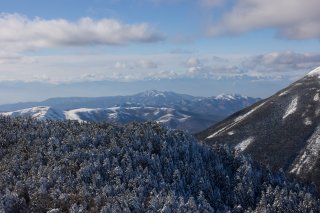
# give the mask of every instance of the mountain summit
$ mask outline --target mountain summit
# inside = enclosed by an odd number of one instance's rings
[[[306,75],[310,76],[319,76],[320,74],[320,67],[317,68],[313,70]]]
[[[303,78],[294,83],[270,97],[238,112],[208,129],[202,132],[197,134],[198,138],[211,145],[216,144],[228,144],[232,146],[240,152],[249,153],[255,159],[269,166],[274,169],[282,169],[289,174],[307,181],[315,182],[320,187],[320,100],[320,67],[308,74]]]

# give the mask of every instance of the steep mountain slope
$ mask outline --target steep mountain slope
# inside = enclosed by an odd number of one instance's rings
[[[236,113],[225,120],[210,128],[198,134],[197,137],[208,144],[229,144],[239,151],[251,154],[253,158],[275,169],[283,168],[288,173],[298,177],[307,181],[314,181],[320,188],[320,84],[320,68],[317,68],[301,79],[267,99],[259,102],[250,107]]]
[[[103,121],[110,122],[117,122],[122,124],[134,121],[156,121],[164,124],[171,128],[175,128],[183,130],[187,130],[192,133],[198,132],[206,128],[238,110],[239,110],[254,103],[260,99],[237,95],[222,95],[215,97],[203,98],[205,97],[197,97],[169,92],[161,92],[153,90],[131,96],[121,96],[94,98],[56,98],[37,103],[29,103],[33,107],[16,109],[22,106],[25,107],[28,103],[1,106],[0,109],[13,109],[3,114],[16,116],[21,115],[23,116],[28,115],[40,118],[57,119],[67,119],[83,121],[90,121],[99,122]],[[54,111],[56,115],[51,116]],[[48,106],[46,107],[38,107],[40,106]],[[47,113],[46,111],[52,111]]]
[[[0,117],[0,212],[137,212],[320,212],[320,203],[318,196],[312,188],[305,187],[289,180],[281,174],[275,175],[255,164],[245,157],[222,147],[211,148],[197,142],[192,136],[180,131],[167,130],[154,123],[130,124],[122,127],[109,124],[90,124],[67,121],[40,121],[29,118],[20,118]]]

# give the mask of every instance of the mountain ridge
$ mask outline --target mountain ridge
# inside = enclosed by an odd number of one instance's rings
[[[206,144],[227,144],[242,152],[250,154],[253,158],[274,169],[282,169],[289,174],[309,182],[314,182],[319,188],[320,184],[320,172],[317,168],[320,164],[320,160],[318,156],[320,153],[320,132],[318,131],[320,124],[320,106],[319,102],[320,88],[320,83],[319,78],[320,72],[320,68],[316,68],[304,77],[270,97],[260,101],[244,109],[233,114],[226,119],[195,135]],[[311,169],[301,169],[303,168],[309,167]]]
[[[171,92],[163,92],[152,90],[130,96],[120,96],[100,98],[59,98],[49,99],[43,102],[39,102],[37,106],[2,113],[3,115],[20,116],[26,116],[37,117],[40,119],[51,119],[62,120],[66,119],[90,122],[110,122],[123,124],[135,121],[141,122],[146,121],[155,121],[161,123],[170,128],[186,130],[192,133],[198,132],[208,127],[213,123],[215,123],[232,113],[254,103],[260,99],[237,95],[223,95],[215,97],[196,97],[188,95]]]
[[[172,92],[167,91],[163,92],[155,90],[147,90],[147,91],[135,94],[136,95],[118,96],[92,97],[62,97],[50,98],[43,101],[37,102],[21,102],[9,104],[4,104],[0,105],[0,111],[12,111],[39,106],[50,106],[59,109],[66,110],[85,107],[90,108],[103,108],[112,107],[116,105],[120,105],[127,104],[133,102],[133,104],[143,104],[147,106],[162,105],[160,106],[170,105],[177,104],[175,105],[181,104],[182,101],[195,101],[214,100],[217,96],[208,97],[194,96]],[[255,98],[234,94],[233,96],[249,100],[250,101],[254,100],[258,100],[261,98]],[[159,99],[166,97],[167,102],[156,103],[154,99],[151,99],[155,97]],[[71,105],[80,104],[80,107]],[[153,96],[149,94],[154,94]]]

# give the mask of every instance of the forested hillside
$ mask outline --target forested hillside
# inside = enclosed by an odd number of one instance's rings
[[[107,124],[90,124],[67,121],[40,121],[29,118],[20,118],[0,117],[0,212],[140,212],[225,212],[229,211],[238,212],[320,212],[320,203],[316,194],[312,188],[303,186],[287,179],[281,173],[273,175],[267,170],[255,164],[249,158],[222,146],[209,147],[199,143],[191,136],[181,131],[165,129],[154,123],[145,123],[141,124],[133,123],[123,126]]]

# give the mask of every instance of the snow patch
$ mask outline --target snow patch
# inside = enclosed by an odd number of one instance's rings
[[[215,97],[217,98],[214,99],[223,100],[235,100],[235,97],[233,95],[227,94],[221,94]]]
[[[85,121],[81,119],[79,115],[79,113],[85,113],[83,112],[89,113],[98,111],[101,109],[97,109],[83,108],[78,108],[80,109],[76,109],[67,111],[64,112],[66,119],[71,120],[75,120],[79,122],[83,122]]]
[[[285,119],[290,115],[296,112],[298,103],[298,97],[295,97],[288,106],[286,111],[283,117],[282,116],[283,121]]]
[[[11,112],[0,113],[1,115],[8,116],[18,117],[19,116],[29,116],[36,119],[42,120],[51,119],[62,120],[64,119],[64,115],[62,111],[53,109],[47,106],[37,106],[39,107],[35,107],[24,109]]]
[[[241,121],[251,114],[259,108],[263,106],[265,104],[263,103],[259,105],[243,115],[237,117],[234,121],[236,122],[240,122]]]
[[[118,118],[118,113],[117,112],[113,112],[113,113],[108,114],[108,118],[111,119],[113,119],[114,120]]]
[[[315,101],[319,101],[319,93],[316,93],[316,94],[313,99]]]
[[[278,95],[280,97],[285,95],[289,93],[289,91],[285,91],[281,93]]]
[[[317,68],[308,73],[307,76],[313,76],[320,75],[320,67],[317,67]]]
[[[231,136],[232,135],[234,135],[234,131],[229,131],[227,134]]]
[[[264,102],[259,105],[255,107],[248,112],[243,115],[239,116],[235,119],[234,118],[234,122],[231,123],[222,128],[215,132],[211,135],[206,138],[207,139],[213,138],[214,137],[225,131],[230,129],[236,125],[247,117],[255,111],[260,108],[266,103]]]
[[[310,118],[305,118],[304,120],[304,124],[307,125],[312,125],[312,122]]]
[[[149,97],[166,97],[166,95],[162,92],[155,90],[149,90],[141,94],[144,96]]]
[[[215,97],[216,100],[223,100],[228,101],[240,99],[248,99],[248,96],[244,96],[236,94],[232,95],[233,94],[223,94],[225,93],[221,94]]]
[[[302,173],[306,173],[312,170],[316,163],[319,155],[320,153],[320,126],[318,126],[316,130],[310,138],[308,139],[306,148],[305,149],[301,156],[300,154],[298,157],[295,161],[297,162],[294,166],[290,173],[294,173],[298,175]]]
[[[184,122],[188,120],[190,118],[186,116],[186,117],[181,118],[177,119],[180,121],[178,122]]]
[[[235,150],[239,151],[243,151],[254,141],[254,137],[250,136],[250,137],[244,140],[235,146]]]

